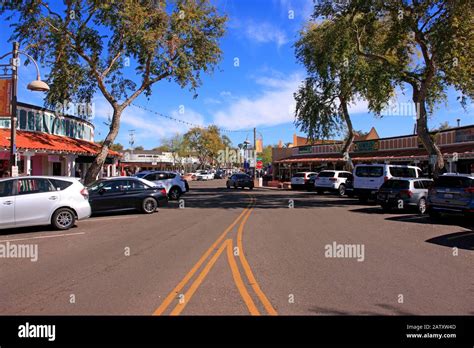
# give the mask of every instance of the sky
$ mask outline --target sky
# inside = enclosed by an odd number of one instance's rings
[[[299,32],[310,18],[313,8],[313,0],[210,0],[229,18],[225,35],[221,42],[223,58],[212,74],[203,76],[203,84],[197,90],[197,99],[193,92],[166,81],[154,84],[152,96],[148,99],[144,96],[140,97],[123,113],[121,127],[116,142],[128,147],[130,130],[134,130],[135,145],[150,149],[160,145],[163,140],[177,133],[185,133],[191,126],[160,117],[156,113],[204,126],[216,123],[235,145],[253,138],[253,127],[257,128],[258,136],[262,138],[264,145],[292,142],[293,134],[306,136],[294,126],[294,94],[305,75],[305,68],[295,59],[294,46]],[[378,119],[368,112],[365,100],[359,100],[351,106],[350,110],[355,130],[368,131],[374,126],[381,137],[412,134],[415,121],[409,105],[411,89],[407,86],[404,94],[399,90],[397,96],[398,105],[408,108],[400,112],[394,111]],[[456,100],[458,93],[450,88],[447,103],[439,105],[429,120],[430,129],[447,120],[452,127],[456,125],[459,118],[461,125],[473,124],[473,104],[468,105],[466,112]],[[95,140],[102,140],[108,132],[107,121],[112,109],[98,92],[93,100],[95,115],[92,121],[96,127]],[[21,67],[19,73],[19,101],[43,105],[42,93],[27,91],[26,84],[35,78],[35,69],[30,65]],[[0,56],[11,49],[10,35],[12,30],[3,19],[0,23]],[[45,77],[49,68],[42,66],[41,71]]]

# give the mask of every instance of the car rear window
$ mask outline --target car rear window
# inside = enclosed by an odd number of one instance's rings
[[[49,180],[52,184],[56,190],[63,190],[67,188],[72,185],[72,182],[62,180],[54,179],[49,179]]]
[[[434,186],[436,187],[455,188],[464,188],[473,187],[474,185],[473,180],[469,178],[465,177],[447,176],[442,176],[435,180]]]
[[[335,172],[333,171],[326,171],[328,172],[324,171],[326,172],[320,172],[318,176],[321,177],[333,177],[335,176]]]
[[[416,171],[414,168],[400,167],[389,167],[390,174],[395,177],[399,177],[416,178]]]
[[[305,177],[305,173],[297,173],[292,176],[294,177]]]
[[[383,167],[381,166],[360,166],[356,168],[356,176],[361,177],[379,177],[383,176]]]
[[[393,180],[393,179],[385,182],[381,187],[382,188],[404,189],[409,189],[410,185],[409,181],[405,180]]]

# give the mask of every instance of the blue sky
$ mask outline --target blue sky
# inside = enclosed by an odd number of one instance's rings
[[[235,145],[253,136],[251,129],[255,126],[263,138],[264,144],[275,144],[281,139],[284,143],[292,141],[293,132],[305,136],[294,127],[294,105],[293,94],[305,76],[305,69],[295,61],[293,46],[299,31],[310,16],[312,9],[312,0],[214,0],[214,4],[229,17],[226,35],[222,40],[223,59],[212,75],[204,76],[202,86],[197,90],[198,97],[193,100],[193,93],[172,83],[162,82],[155,85],[150,100],[142,96],[134,104],[180,119],[202,125],[216,124],[224,129],[234,130],[226,133]],[[135,144],[150,148],[158,146],[163,138],[169,137],[176,133],[184,133],[189,127],[183,124],[164,119],[131,105],[124,113],[117,142],[127,145],[129,130],[135,129]],[[374,125],[380,136],[392,136],[413,133],[414,116],[388,116],[378,119],[367,113],[366,103],[362,100],[351,106],[351,113],[355,129],[367,131]],[[447,121],[454,126],[458,117],[463,125],[473,124],[472,104],[465,112],[456,100],[456,92],[450,89],[447,103],[439,106],[430,119],[430,128]],[[30,66],[20,68],[19,100],[42,106],[42,95],[26,91],[26,84],[35,77],[34,67]],[[95,111],[96,141],[105,137],[107,130],[106,122],[110,109],[102,96],[98,94],[94,99]],[[11,43],[6,42],[12,30],[1,20],[0,54],[12,49]],[[411,90],[407,88],[406,95],[399,93],[397,102],[409,102]],[[47,67],[42,67],[42,75],[47,74]],[[237,58],[240,66],[234,65]]]

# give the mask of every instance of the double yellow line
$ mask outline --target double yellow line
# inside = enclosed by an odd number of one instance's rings
[[[260,288],[255,278],[243,251],[243,246],[242,239],[244,227],[253,209],[256,199],[252,196],[250,203],[243,211],[224,231],[219,237],[201,257],[193,267],[170,293],[152,315],[162,315],[176,298],[180,297],[180,301],[171,312],[170,315],[179,315],[185,308],[194,294],[225,249],[227,252],[227,256],[235,284],[247,307],[251,315],[261,315],[258,309],[244,284],[233,254],[233,243],[232,239],[223,240],[231,230],[241,221],[238,230],[237,238],[238,254],[243,268],[252,288],[260,300],[268,314],[273,315],[277,315],[276,311],[273,307],[268,299]],[[216,248],[217,250],[199,274],[186,292],[181,296],[179,294]]]

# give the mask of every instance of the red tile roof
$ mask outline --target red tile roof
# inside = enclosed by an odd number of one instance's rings
[[[17,150],[31,150],[50,151],[65,152],[86,155],[97,155],[101,147],[98,144],[84,140],[75,139],[67,137],[37,132],[33,132],[17,130],[16,141]],[[10,129],[0,129],[0,147],[6,148],[10,148]],[[109,150],[109,156],[120,156],[119,152]]]

